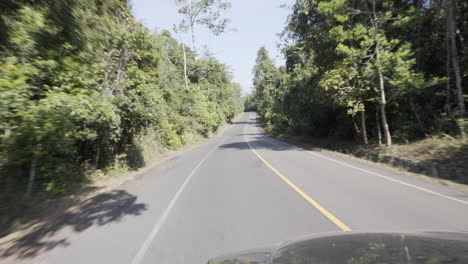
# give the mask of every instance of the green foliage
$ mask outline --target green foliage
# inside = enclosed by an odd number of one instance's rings
[[[267,129],[271,129],[273,124],[282,119],[279,109],[282,92],[281,88],[282,74],[280,70],[276,68],[267,51],[263,46],[257,53],[256,63],[253,70],[254,77],[253,82],[255,89],[255,99],[257,106],[257,110],[266,126]]]
[[[46,192],[53,197],[56,197],[61,195],[65,193],[67,189],[66,185],[62,183],[50,182],[45,184],[44,185],[43,187]]]
[[[145,165],[157,153],[169,148],[178,148],[184,145],[192,135],[208,136],[243,110],[239,85],[232,83],[228,68],[210,55],[197,60],[194,53],[188,50],[187,57],[190,66],[189,77],[200,84],[186,89],[184,79],[183,52],[178,42],[166,31],[151,33],[146,28],[134,21],[125,0],[85,0],[80,1],[15,1],[11,8],[0,8],[0,24],[6,29],[0,35],[0,167],[1,176],[0,182],[17,182],[20,186],[25,185],[30,168],[36,171],[37,186],[54,196],[66,192],[69,184],[82,181],[86,170],[127,167],[134,169]],[[37,160],[37,167],[31,168],[32,160]]]
[[[254,93],[250,94],[248,94],[243,97],[244,106],[244,110],[247,111],[257,111],[256,102],[255,103],[256,98],[254,97],[256,97]]]
[[[263,48],[259,50],[254,71],[254,88],[253,95],[244,99],[245,109],[257,109],[266,129],[270,131],[352,139],[363,134],[364,124],[370,141],[377,142],[379,127],[382,132],[380,106],[382,102],[380,80],[382,80],[386,97],[387,119],[394,138],[398,142],[414,140],[441,133],[456,135],[465,125],[456,116],[455,83],[447,62],[445,1],[394,1],[296,0],[282,36],[284,43],[283,50],[286,63],[284,70],[276,68]],[[467,16],[467,6],[460,1],[454,1],[458,11],[457,21],[461,39],[468,35],[468,31],[462,29],[462,18]],[[468,58],[465,53],[460,52],[461,61]],[[465,72],[468,64],[461,64]]]

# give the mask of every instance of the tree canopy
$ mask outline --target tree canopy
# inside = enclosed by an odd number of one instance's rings
[[[193,51],[186,47],[189,79],[199,84],[185,86],[184,73],[184,55],[179,43],[168,31],[152,32],[134,20],[125,0],[36,1],[8,0],[0,4],[0,139],[0,166],[2,186],[24,185],[28,180],[44,190],[63,190],[69,181],[81,181],[87,169],[106,169],[124,166],[134,168],[143,166],[150,153],[183,146],[194,135],[208,136],[242,110],[240,86],[232,82],[231,74],[226,66],[209,54],[197,59]]]
[[[468,7],[464,1],[450,0],[426,1],[405,1],[369,0],[365,1],[337,0],[297,0],[292,7],[288,22],[282,34],[283,45],[282,49],[286,63],[277,69],[267,56],[264,48],[260,48],[254,70],[254,101],[266,129],[273,132],[305,134],[315,136],[357,138],[364,143],[381,143],[383,138],[389,147],[393,141],[405,142],[443,133],[464,136],[466,125],[466,114],[464,108],[467,92],[460,86],[466,84],[468,61],[464,40],[468,35],[465,22]]]

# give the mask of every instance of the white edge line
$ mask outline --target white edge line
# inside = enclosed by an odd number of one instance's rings
[[[468,201],[463,200],[459,199],[446,195],[424,188],[398,180],[370,171],[345,163],[325,156],[321,155],[305,149],[301,147],[290,144],[286,142],[275,139],[266,135],[262,132],[263,136],[269,139],[288,146],[304,151],[308,153],[337,163],[354,169],[362,171],[381,178],[407,186],[425,192],[444,198],[464,204],[468,206]]]
[[[331,158],[321,155],[305,149],[285,142],[272,138],[268,136],[264,135],[266,137],[277,142],[296,148],[304,151],[310,154],[329,160],[354,169],[362,171],[387,180],[402,184],[403,185],[414,188],[421,191],[433,194],[434,195],[441,197],[468,205],[468,201],[463,200],[439,193],[411,184],[401,181],[370,171],[351,165]]]
[[[200,167],[212,152],[220,146],[226,140],[226,136],[224,139],[209,151],[191,172],[187,178],[178,190],[161,216],[155,224],[151,232],[147,237],[140,249],[133,259],[131,263],[133,264],[137,264],[141,263],[152,242],[160,230],[165,221],[169,215],[174,206],[191,179]]]

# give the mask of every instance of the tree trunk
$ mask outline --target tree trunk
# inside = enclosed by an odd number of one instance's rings
[[[383,130],[384,130],[384,134],[386,142],[386,144],[389,148],[392,144],[392,141],[390,132],[388,124],[386,115],[386,111],[385,107],[386,107],[385,99],[385,95],[383,91],[381,91],[381,98],[382,102],[380,103],[380,107]]]
[[[364,144],[368,145],[367,131],[366,126],[365,115],[365,111],[363,111],[365,110],[361,111],[361,127],[363,140]]]
[[[187,89],[189,88],[188,76],[187,65],[187,57],[186,52],[185,45],[182,41],[178,33],[178,29],[174,24],[174,31],[176,34],[178,38],[178,40],[182,48],[183,53],[184,75],[185,84]]]
[[[24,195],[29,198],[32,192],[33,183],[36,177],[36,173],[37,161],[38,158],[37,155],[34,155],[31,161],[30,171],[29,174],[29,178],[27,186],[26,194]]]
[[[196,52],[195,37],[195,32],[194,23],[195,23],[194,19],[196,18],[193,9],[193,5],[192,0],[189,0],[190,17],[190,27],[192,40],[192,44],[193,52]]]
[[[100,147],[97,147],[96,153],[95,164],[95,168],[98,169],[99,169],[99,165],[100,153]]]
[[[380,109],[376,108],[376,123],[378,139],[378,144],[381,145],[382,145],[382,138],[380,125],[379,114],[379,110]]]
[[[455,16],[453,0],[446,0],[447,12],[447,22],[450,39],[450,45],[452,66],[454,71],[455,77],[455,81],[457,92],[459,112],[461,118],[465,118],[465,106],[463,90],[462,81],[461,71],[458,59],[458,50],[456,44],[456,31]]]
[[[11,128],[9,123],[7,122],[8,123],[4,123],[5,130],[4,133],[4,137],[2,141],[3,147],[3,160],[1,164],[0,165],[3,166],[7,164],[8,162],[9,141],[9,138],[11,134]]]
[[[386,140],[386,144],[389,148],[392,144],[392,141],[388,123],[386,113],[386,97],[385,90],[384,79],[381,67],[380,54],[380,44],[377,37],[378,31],[376,8],[376,0],[372,0],[373,8],[373,14],[372,23],[375,35],[375,53],[377,65],[377,71],[379,79],[380,97],[380,105],[381,117],[384,135]]]
[[[183,51],[184,61],[184,77],[187,90],[189,87],[187,73],[187,59],[186,55],[185,46],[183,43],[181,43]]]
[[[194,26],[195,25],[191,24],[191,30],[192,44],[193,50],[196,54],[197,49],[196,51],[195,36],[195,31]]]
[[[379,67],[378,70],[379,79],[380,93],[380,106],[382,125],[385,138],[386,142],[386,144],[389,148],[392,144],[392,141],[388,123],[386,113],[386,99],[383,75],[380,68]],[[379,61],[379,52],[377,47],[376,49],[376,56]],[[379,66],[380,67],[380,62],[379,64],[378,62]]]
[[[451,117],[450,97],[451,97],[450,84],[451,84],[450,79],[451,75],[450,68],[451,55],[450,54],[450,40],[449,36],[448,27],[447,26],[446,46],[446,76],[447,74],[446,90],[445,110],[447,117]]]
[[[361,135],[361,131],[359,129],[358,125],[356,123],[354,114],[353,113],[352,118],[353,123],[356,133],[359,135]]]
[[[114,169],[118,169],[119,167],[119,156],[120,155],[116,154],[114,156]]]

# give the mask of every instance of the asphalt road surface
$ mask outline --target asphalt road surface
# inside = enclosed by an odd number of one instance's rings
[[[120,186],[115,190],[103,194],[86,204],[76,212],[70,213],[41,231],[18,242],[8,252],[9,257],[0,260],[3,263],[131,263],[135,264],[152,263],[164,264],[191,263],[204,263],[207,259],[222,254],[276,244],[283,241],[323,232],[344,232],[348,230],[369,231],[398,231],[435,230],[468,231],[468,193],[437,183],[424,180],[365,162],[315,150],[307,151],[265,136],[257,126],[255,113],[244,113],[238,122],[227,129],[223,134],[192,150],[162,163]]]

